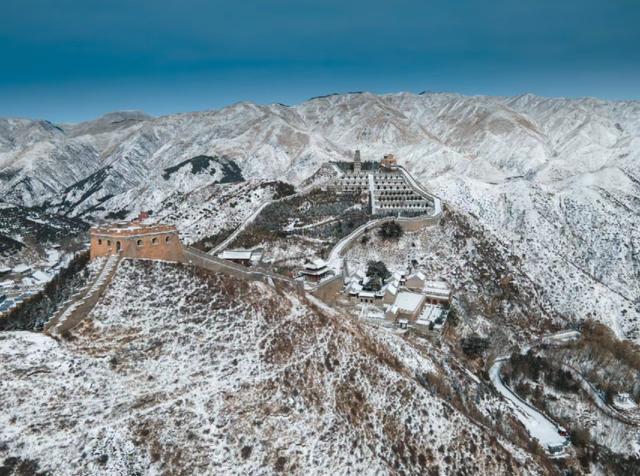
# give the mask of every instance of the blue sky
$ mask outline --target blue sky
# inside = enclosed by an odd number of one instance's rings
[[[154,115],[216,108],[238,101],[297,103],[315,95],[360,90],[383,92],[434,90],[475,94],[514,95],[527,92],[551,96],[592,96],[610,99],[640,99],[640,0],[427,0],[349,1],[265,0],[259,1],[151,0],[3,0],[0,10],[0,115],[45,118],[56,121],[78,121],[121,109],[140,109]]]

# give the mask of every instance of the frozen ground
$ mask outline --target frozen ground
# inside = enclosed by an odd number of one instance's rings
[[[437,349],[421,352],[392,333],[364,328],[349,319],[293,297],[281,295],[265,285],[246,283],[164,263],[124,261],[87,323],[74,331],[70,340],[56,341],[40,334],[21,332],[0,333],[0,400],[11,403],[0,415],[0,460],[13,457],[37,463],[39,469],[59,474],[159,474],[167,472],[209,474],[380,474],[421,473],[544,474],[543,470],[529,454],[484,428],[492,415],[503,414],[497,425],[510,421],[507,408],[487,391],[481,392],[473,399],[458,395],[452,388],[465,388],[465,394],[479,384],[464,372],[449,366],[446,356]],[[484,423],[469,418],[440,395],[448,387],[451,403],[464,397],[463,406],[475,406]],[[422,384],[415,374],[441,374],[442,384]]]

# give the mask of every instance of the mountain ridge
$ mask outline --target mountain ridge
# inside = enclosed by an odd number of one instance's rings
[[[640,235],[636,227],[640,197],[640,101],[607,101],[590,98],[556,99],[526,94],[514,97],[466,96],[449,93],[416,94],[410,93],[375,94],[365,92],[317,97],[293,106],[269,105],[241,102],[217,110],[182,113],[150,118],[141,113],[116,113],[112,118],[128,119],[113,129],[109,119],[73,126],[87,134],[68,137],[64,131],[42,122],[0,120],[0,200],[27,206],[49,204],[50,210],[95,221],[125,214],[131,217],[141,210],[151,210],[159,216],[172,216],[179,227],[188,207],[203,205],[191,203],[199,189],[220,179],[187,173],[178,180],[163,180],[164,170],[199,156],[224,157],[233,162],[247,181],[280,179],[300,185],[329,160],[350,160],[353,149],[361,149],[364,160],[375,160],[390,152],[420,181],[457,211],[478,217],[487,234],[492,234],[523,260],[523,267],[544,287],[563,314],[596,318],[609,323],[618,335],[638,339],[640,322]],[[82,188],[75,185],[110,166],[105,179]],[[77,203],[68,192],[88,194],[78,205],[63,207],[59,204]]]

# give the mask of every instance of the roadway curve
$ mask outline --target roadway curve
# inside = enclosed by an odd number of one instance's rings
[[[338,274],[341,272],[342,266],[342,255],[344,250],[353,240],[358,238],[361,234],[374,228],[386,222],[391,222],[397,218],[392,216],[386,216],[388,217],[379,218],[369,221],[357,228],[349,234],[338,241],[330,252],[327,260],[328,266]]]
[[[209,251],[208,254],[215,255],[224,250],[228,246],[251,224],[268,205],[289,199],[305,194],[312,189],[315,185],[309,185],[300,189],[300,190],[293,194],[273,200],[268,200],[264,202],[238,227],[222,242]]]
[[[516,411],[516,415],[528,430],[529,434],[538,440],[544,447],[551,446],[558,446],[566,444],[566,437],[560,435],[557,424],[541,412],[521,398],[503,382],[500,372],[503,364],[510,357],[504,356],[496,359],[490,369],[489,374],[491,380],[496,389],[510,402]],[[529,345],[524,347],[525,352],[534,347],[544,344],[561,343],[579,337],[579,332],[575,331],[562,331],[557,333],[541,337]]]
[[[606,415],[624,424],[635,426],[640,426],[640,421],[622,413],[615,408],[606,403],[606,402],[598,391],[582,374],[579,370],[568,364],[561,364],[562,369],[570,373],[575,380],[579,383],[581,387],[591,398],[600,411]]]
[[[509,401],[516,412],[516,415],[528,431],[530,435],[538,440],[543,447],[554,446],[563,446],[566,442],[566,438],[560,435],[556,424],[539,411],[519,397],[508,387],[504,383],[500,374],[501,367],[508,358],[504,357],[495,361],[491,367],[489,373],[491,381],[500,394],[501,394]]]

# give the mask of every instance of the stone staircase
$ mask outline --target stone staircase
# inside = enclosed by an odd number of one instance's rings
[[[60,334],[71,329],[77,325],[86,317],[96,304],[102,294],[111,281],[116,271],[118,265],[121,259],[121,255],[111,255],[107,259],[95,278],[84,289],[72,296],[70,300],[65,304],[61,308],[49,321],[45,326],[44,331],[50,334]]]

